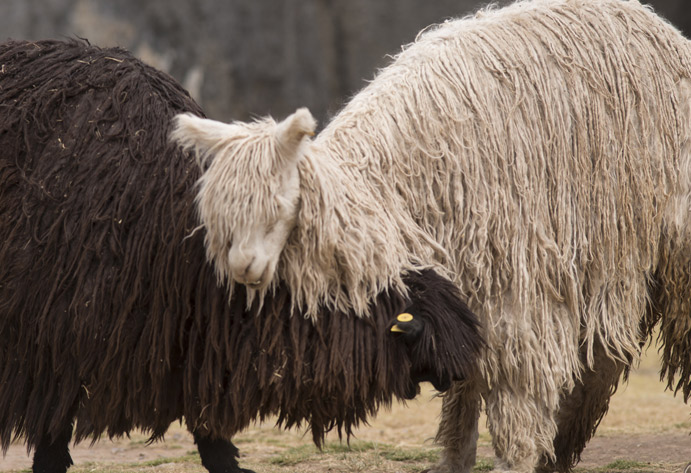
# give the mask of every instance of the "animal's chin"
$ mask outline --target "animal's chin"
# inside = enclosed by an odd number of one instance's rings
[[[237,283],[245,285],[247,288],[255,290],[261,290],[266,289],[269,285],[272,279],[273,275],[273,271],[270,270],[270,266],[268,264],[259,277],[252,277],[234,278]]]
[[[431,383],[437,392],[443,393],[450,389],[452,383],[452,379],[447,375],[445,374],[441,376],[429,374],[421,374],[413,377],[413,383],[416,387],[422,382],[427,382]],[[419,386],[418,389],[419,392]]]
[[[451,380],[447,378],[444,379],[431,381],[435,389],[441,393],[445,392],[450,389],[451,385]]]
[[[417,382],[413,382],[411,381],[408,385],[405,392],[403,396],[403,398],[407,400],[411,400],[418,396],[420,392],[420,387],[418,383]]]
[[[245,283],[246,286],[252,289],[259,290],[263,289],[267,284],[262,280],[257,280],[259,281],[255,281],[251,282],[249,281]]]

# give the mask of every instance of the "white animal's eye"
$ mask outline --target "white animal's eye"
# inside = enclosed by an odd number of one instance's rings
[[[278,197],[277,197],[275,201],[276,203],[276,217],[279,218],[285,215],[287,210],[287,204],[284,198]]]
[[[278,225],[280,221],[284,220],[287,212],[287,208],[285,204],[281,199],[277,199],[276,205],[274,210],[267,220],[267,234],[271,232]]]

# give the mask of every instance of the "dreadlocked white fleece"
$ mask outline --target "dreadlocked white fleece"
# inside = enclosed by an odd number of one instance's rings
[[[600,339],[611,357],[630,362],[639,357],[639,323],[648,307],[648,282],[659,265],[658,255],[665,242],[665,225],[685,226],[689,215],[690,158],[680,152],[689,135],[688,90],[681,96],[679,83],[691,76],[691,51],[685,38],[635,1],[529,1],[429,29],[408,47],[318,135],[301,165],[301,205],[297,229],[286,246],[280,274],[299,298],[311,305],[322,299],[338,305],[354,300],[360,309],[373,293],[395,281],[401,265],[440,264],[454,276],[464,296],[483,321],[488,348],[483,360],[486,396],[490,426],[505,468],[530,472],[542,454],[551,454],[560,395],[571,389],[582,368],[578,347],[586,345],[587,363],[592,363],[594,344]]]
[[[686,227],[690,210],[691,164],[688,151],[691,119],[687,81],[691,76],[691,46],[677,31],[635,0],[535,0],[445,23],[426,30],[375,77],[314,140],[305,139],[298,166],[300,177],[300,203],[295,227],[285,245],[277,273],[293,293],[296,303],[310,311],[320,303],[365,313],[373,295],[385,288],[402,290],[401,271],[432,265],[454,279],[473,310],[482,318],[487,345],[476,389],[484,396],[499,468],[531,472],[542,457],[553,457],[560,397],[570,392],[585,366],[592,368],[595,347],[601,343],[607,356],[628,364],[639,357],[639,323],[649,307],[649,283],[656,271],[675,262],[660,259],[674,234],[676,248],[691,248]],[[444,416],[438,440],[450,451],[472,438],[456,420]],[[465,471],[472,463],[447,453],[438,471]],[[245,126],[272,130],[277,124],[270,120]],[[690,275],[689,266],[668,273]]]

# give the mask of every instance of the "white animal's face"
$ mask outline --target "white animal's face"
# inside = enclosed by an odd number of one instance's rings
[[[244,204],[238,208],[228,207],[226,217],[236,224],[228,229],[230,235],[221,237],[226,243],[227,255],[221,253],[219,264],[224,264],[223,257],[227,259],[227,275],[239,283],[248,285],[254,288],[265,288],[273,278],[278,261],[289,235],[295,224],[299,201],[299,175],[296,166],[292,166],[279,176],[266,176],[275,179],[274,185],[261,185],[266,181],[254,182],[249,177],[243,184],[242,180],[233,201]],[[212,209],[215,203],[199,193],[199,205]]]
[[[297,167],[310,141],[304,137],[313,134],[316,123],[307,109],[300,109],[281,123],[269,119],[248,124],[242,123],[225,124],[188,115],[178,115],[171,138],[186,148],[195,150],[203,170],[197,197],[197,203],[202,223],[206,230],[207,255],[214,264],[220,277],[229,278],[257,289],[265,288],[273,279],[280,256],[291,231],[295,225],[299,202],[300,179]]]

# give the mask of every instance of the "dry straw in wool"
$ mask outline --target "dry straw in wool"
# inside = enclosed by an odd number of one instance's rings
[[[688,40],[636,0],[535,0],[496,9],[427,29],[340,112],[313,141],[307,138],[293,156],[301,177],[295,227],[284,247],[276,276],[288,285],[299,307],[309,312],[321,304],[362,313],[372,295],[384,287],[400,287],[400,268],[436,267],[453,277],[474,310],[481,315],[489,345],[483,360],[484,378],[466,391],[476,397],[464,402],[454,395],[447,397],[439,438],[446,448],[441,468],[465,470],[461,444],[471,437],[457,422],[463,409],[477,409],[480,394],[484,397],[500,467],[528,472],[541,460],[556,461],[560,469],[568,469],[595,428],[623,369],[637,360],[644,329],[661,317],[666,341],[691,347],[688,322],[690,237],[687,229],[690,188],[688,80],[691,76],[691,50]],[[268,170],[261,178],[276,181],[287,157],[258,152],[230,130],[225,138],[226,150],[213,149],[212,166],[224,167],[231,182],[215,182],[216,186],[272,186],[237,172],[236,164],[250,158]],[[570,396],[583,392],[602,362],[611,377],[590,401],[591,411],[572,414],[586,419],[569,447],[554,446],[558,425],[570,425],[563,407],[576,404]],[[666,366],[672,385],[677,377],[688,395],[691,370],[687,356],[667,347]],[[256,126],[270,143],[281,124],[269,120],[249,125],[233,124],[244,132]],[[246,220],[259,219],[264,212],[248,206]]]

